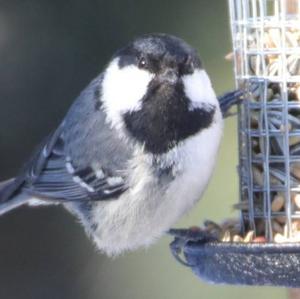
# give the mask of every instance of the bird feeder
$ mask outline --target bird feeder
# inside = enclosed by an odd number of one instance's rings
[[[239,155],[240,202],[236,205],[240,211],[240,218],[236,223],[223,227],[215,228],[213,223],[207,223],[202,231],[180,230],[175,231],[176,238],[171,247],[177,258],[180,250],[182,249],[186,264],[202,279],[217,283],[255,285],[269,285],[291,287],[300,287],[300,0],[229,0],[229,5],[233,46],[235,76],[237,87],[245,89],[246,95],[238,109]]]

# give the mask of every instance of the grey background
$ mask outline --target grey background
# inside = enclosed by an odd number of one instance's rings
[[[224,56],[231,48],[226,1],[208,0],[173,1],[159,0],[115,0],[111,1],[91,0],[58,1],[28,0],[0,0],[0,180],[13,176],[38,142],[57,125],[76,96],[103,67],[115,50],[137,35],[149,32],[168,32],[182,37],[198,49],[217,92],[221,93],[234,87],[232,65],[224,60]],[[171,238],[165,237],[149,249],[126,254],[113,260],[107,258],[96,251],[75,219],[60,207],[31,209],[22,208],[0,218],[0,298],[11,299],[17,298],[32,299],[41,298],[104,299],[167,298],[246,298],[271,296],[275,299],[285,297],[285,290],[273,288],[248,288],[224,286],[211,286],[197,280],[189,270],[177,264],[170,255],[168,247]],[[230,206],[237,200],[237,178],[235,169],[237,154],[235,119],[226,120],[226,129],[215,175],[202,201],[189,215],[179,222],[178,227],[198,224],[208,218],[218,221],[225,217],[235,216]]]

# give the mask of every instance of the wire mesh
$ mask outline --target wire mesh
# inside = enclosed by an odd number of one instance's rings
[[[239,108],[238,116],[239,128],[239,164],[240,186],[241,220],[244,231],[253,230],[256,235],[265,235],[266,239],[271,242],[277,239],[282,239],[300,241],[300,188],[299,184],[300,176],[300,0],[229,0],[234,57],[235,75],[237,86],[246,88],[248,97]]]

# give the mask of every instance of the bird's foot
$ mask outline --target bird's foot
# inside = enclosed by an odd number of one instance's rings
[[[175,237],[174,241],[170,244],[170,248],[173,255],[177,261],[184,265],[189,267],[193,267],[193,265],[185,261],[184,260],[181,256],[182,251],[185,245],[189,242],[202,242],[204,243],[210,241],[215,241],[218,239],[217,238],[207,231],[195,226],[193,227],[188,228],[190,229],[169,229],[168,234]]]

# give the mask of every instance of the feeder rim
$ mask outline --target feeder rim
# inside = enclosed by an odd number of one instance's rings
[[[238,243],[220,242],[212,241],[204,243],[203,242],[188,242],[184,247],[184,252],[194,254],[198,253],[211,255],[216,253],[220,253],[221,250],[223,254],[224,253],[253,253],[257,254],[274,253],[282,253],[280,252],[289,253],[300,253],[300,243],[242,243]]]

